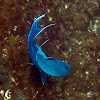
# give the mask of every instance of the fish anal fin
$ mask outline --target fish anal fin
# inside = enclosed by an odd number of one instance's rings
[[[27,64],[34,65],[33,63],[28,63],[27,61]]]

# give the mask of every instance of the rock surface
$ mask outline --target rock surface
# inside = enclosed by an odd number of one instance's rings
[[[100,4],[99,0],[1,0],[0,3],[0,100],[2,100],[5,98],[11,100],[99,100],[100,98]],[[42,85],[40,77],[40,73],[38,71],[35,66],[28,65],[27,62],[31,62],[28,52],[27,38],[33,22],[36,18],[42,14],[46,14],[46,17],[40,20],[38,28],[52,23],[56,23],[56,25],[45,30],[41,35],[37,37],[36,42],[40,46],[48,37],[50,41],[42,47],[43,50],[47,55],[63,61],[68,62],[71,67],[71,71],[66,77],[62,78],[55,77],[49,76],[44,86]]]

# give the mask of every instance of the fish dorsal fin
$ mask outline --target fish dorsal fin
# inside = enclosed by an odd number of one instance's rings
[[[39,48],[40,48],[46,43],[50,40],[49,39],[45,41]]]

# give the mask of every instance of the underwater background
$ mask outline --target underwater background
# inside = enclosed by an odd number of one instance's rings
[[[0,0],[0,100],[100,100],[100,0]],[[47,80],[44,85],[42,85],[40,73],[36,67],[30,65],[26,62],[32,62],[29,56],[28,49],[28,45],[27,41],[29,32],[32,24],[36,18],[43,14],[47,15],[39,21],[38,26],[40,28],[52,23],[56,23],[56,25],[52,27],[46,29],[36,38],[35,42],[39,47],[47,38],[50,41],[44,45],[42,49],[46,54],[48,56],[58,59],[67,63],[71,66],[71,72],[67,76],[62,78],[58,77],[48,76]]]

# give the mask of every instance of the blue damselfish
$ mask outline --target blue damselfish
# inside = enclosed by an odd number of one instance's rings
[[[33,23],[30,31],[28,37],[28,44],[29,54],[32,61],[32,63],[28,63],[28,64],[35,65],[39,70],[41,74],[41,80],[44,86],[44,84],[48,75],[60,77],[63,77],[67,75],[71,70],[71,69],[70,65],[66,63],[59,60],[55,59],[51,57],[47,57],[45,53],[41,50],[42,45],[43,45],[49,40],[46,40],[39,48],[38,46],[34,44],[34,41],[38,34],[48,27],[56,24],[51,24],[46,26],[42,28],[41,29],[37,27],[37,24],[40,19],[46,15],[44,14],[42,15],[36,19]]]

